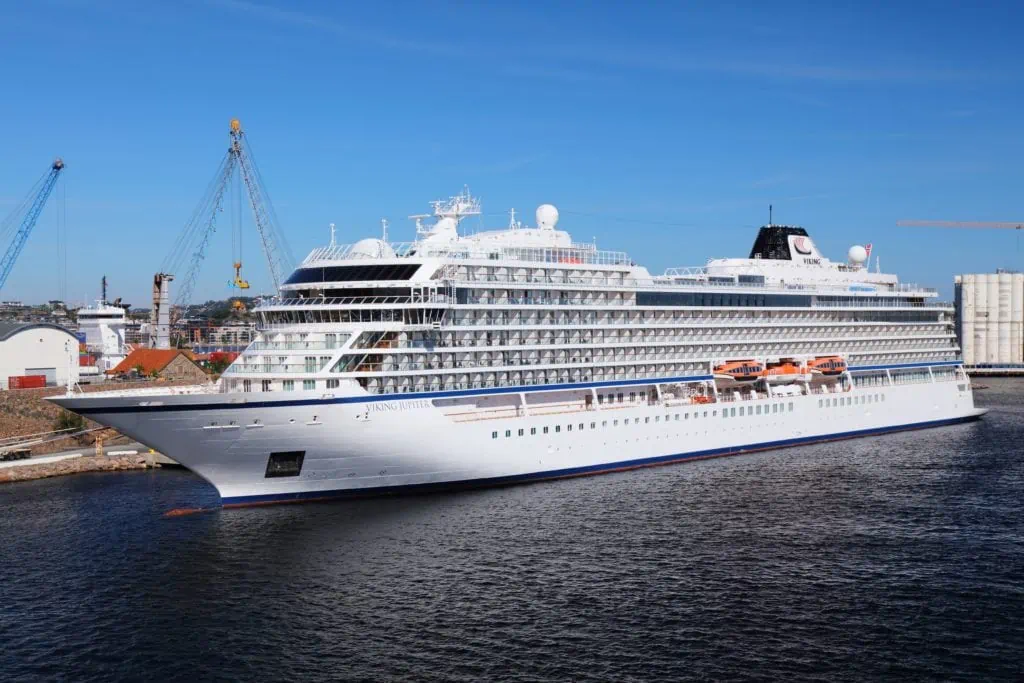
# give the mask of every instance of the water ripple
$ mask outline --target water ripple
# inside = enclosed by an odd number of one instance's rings
[[[4,680],[236,680],[240,679],[518,681],[778,680],[955,679],[1020,680],[1024,647],[1024,496],[1020,441],[1024,433],[1023,383],[993,380],[978,399],[994,409],[982,423],[596,477],[458,494],[223,511],[167,519],[160,516],[172,508],[216,506],[214,491],[187,472],[139,472],[87,475],[0,487],[3,589],[0,611],[0,677]]]

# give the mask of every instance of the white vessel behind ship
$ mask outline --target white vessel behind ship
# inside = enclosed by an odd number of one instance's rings
[[[127,318],[125,305],[118,299],[111,303],[106,300],[106,280],[104,276],[102,285],[103,297],[92,305],[81,309],[77,312],[77,321],[79,332],[84,333],[84,341],[87,353],[96,358],[96,365],[93,374],[101,374],[112,369],[126,357],[125,335]]]
[[[801,227],[770,225],[761,228],[748,258],[712,259],[702,268],[680,268],[656,277],[621,253],[573,242],[550,204],[538,208],[536,228],[512,222],[506,229],[460,235],[463,218],[480,213],[479,203],[466,193],[434,204],[433,224],[417,223],[416,241],[396,244],[373,238],[315,249],[282,285],[278,296],[257,307],[261,333],[215,385],[71,395],[53,401],[156,448],[210,481],[228,505],[503,484],[600,472],[967,421],[979,417],[957,347],[950,304],[938,303],[936,291],[900,283],[895,275],[869,271],[865,249],[852,246],[847,262],[830,262]]]

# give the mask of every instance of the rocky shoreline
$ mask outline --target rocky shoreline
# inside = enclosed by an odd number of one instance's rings
[[[126,456],[102,456],[90,455],[52,462],[22,465],[0,469],[0,483],[7,483],[34,480],[80,473],[137,470],[141,470],[161,466],[151,461],[145,454]]]

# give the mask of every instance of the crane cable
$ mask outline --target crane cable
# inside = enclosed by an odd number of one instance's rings
[[[200,201],[195,208],[184,228],[179,234],[171,250],[165,258],[161,266],[161,271],[167,273],[179,273],[189,258],[202,258],[202,254],[198,251],[201,246],[203,238],[209,229],[215,229],[216,216],[215,212],[218,207],[214,206],[219,188],[222,184],[228,166],[233,164],[233,157],[229,150],[222,159],[215,174],[208,185]]]
[[[280,223],[272,203],[251,145],[248,140],[248,136],[244,136],[243,153],[247,156],[254,174],[256,183],[262,198],[264,207],[270,220],[271,236],[277,249],[281,252],[278,265],[278,273],[283,277],[287,277],[293,268],[296,260],[284,235],[280,228]]]
[[[58,184],[55,188],[57,206],[55,207],[54,218],[56,237],[57,279],[57,299],[66,302],[67,294],[67,237],[66,214],[66,189],[67,179],[62,177],[58,180]]]
[[[242,202],[241,183],[236,163],[231,179],[232,185],[231,217],[232,221],[232,250],[233,262],[239,270],[243,262]],[[236,281],[240,276],[240,270],[235,273],[231,285],[238,285]]]
[[[18,204],[0,225],[0,244],[4,244],[14,237],[20,227],[20,220],[29,209],[45,183],[50,174],[49,170],[41,176],[38,181],[34,184],[20,204]]]

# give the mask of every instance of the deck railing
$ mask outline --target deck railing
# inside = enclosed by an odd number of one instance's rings
[[[434,245],[427,242],[395,242],[388,245],[397,258],[407,258],[413,256],[435,258],[528,262],[574,265],[612,265],[629,266],[633,265],[626,252],[598,250],[594,244],[576,243],[563,247],[514,247],[497,244],[491,245],[466,240]],[[317,247],[307,256],[302,265],[323,261],[334,261],[350,259],[375,258],[354,252],[354,244]]]

